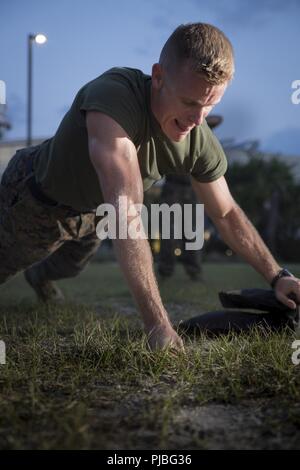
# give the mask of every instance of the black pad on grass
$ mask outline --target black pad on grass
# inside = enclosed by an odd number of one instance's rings
[[[237,333],[249,331],[252,327],[257,326],[276,331],[288,327],[294,330],[298,326],[299,320],[299,307],[293,311],[278,301],[275,295],[274,291],[261,289],[244,289],[237,291],[220,292],[219,297],[223,307],[227,307],[232,308],[229,310],[221,310],[204,313],[179,323],[178,328],[187,334],[199,334],[203,332],[214,335],[227,334],[231,331]],[[243,311],[241,309],[259,310],[255,312]]]

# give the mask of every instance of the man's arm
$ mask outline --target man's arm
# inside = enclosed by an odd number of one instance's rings
[[[121,196],[126,196],[129,204],[143,204],[143,186],[135,146],[120,125],[108,116],[98,112],[88,112],[86,117],[90,158],[98,176],[105,203],[109,203],[113,205],[116,211],[118,228],[119,201]],[[132,239],[128,237],[125,239],[114,239],[114,246],[121,267],[133,296],[142,316],[150,345],[153,349],[172,346],[182,349],[182,341],[172,327],[160,296],[153,269],[152,255],[148,241],[144,239]],[[126,214],[128,227],[132,218]]]
[[[192,178],[194,190],[205,207],[207,213],[218,229],[222,238],[232,249],[235,252],[242,257],[261,274],[262,274],[269,284],[281,268],[275,260],[252,224],[241,209],[234,200],[230,192],[224,176],[215,181],[208,183],[201,183]],[[300,304],[300,281],[296,278],[286,278],[279,279],[276,285],[276,293],[278,300],[291,308],[296,308],[296,304],[287,295],[294,294]]]

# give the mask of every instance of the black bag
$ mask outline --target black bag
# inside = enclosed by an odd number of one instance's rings
[[[227,334],[231,331],[238,333],[248,331],[254,326],[258,326],[277,331],[286,327],[295,330],[299,324],[299,306],[293,311],[278,301],[273,290],[255,289],[243,289],[234,291],[222,292],[219,293],[219,298],[223,307],[231,309],[229,310],[221,310],[204,313],[179,323],[178,328],[187,334],[199,334],[203,332],[214,335],[223,334]],[[250,311],[243,311],[240,309],[247,309],[256,310],[256,312]]]

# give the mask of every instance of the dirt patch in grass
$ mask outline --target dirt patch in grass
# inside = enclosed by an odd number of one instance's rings
[[[116,401],[108,396],[111,392],[110,388],[106,389],[106,400],[104,389],[100,389],[102,397],[88,411],[89,431],[91,435],[90,448],[115,449],[222,449],[243,449],[252,450],[267,449],[271,450],[282,449],[300,449],[300,409],[299,404],[272,399],[246,400],[233,404],[212,403],[200,405],[192,404],[189,396],[174,408],[173,404],[169,403],[162,387],[158,388],[146,386],[134,391],[127,389],[122,391],[123,397]],[[151,400],[148,399],[151,392]]]
[[[270,334],[254,331],[244,336],[233,335],[212,339],[205,337],[186,340],[186,354],[175,358],[167,353],[150,353],[146,346],[138,313],[119,278],[116,268],[112,265],[107,286],[106,277],[102,272],[101,295],[96,295],[99,281],[98,266],[86,273],[86,297],[91,302],[79,304],[80,290],[76,280],[70,292],[74,293],[74,302],[61,307],[45,307],[37,305],[30,297],[22,301],[26,287],[20,278],[9,285],[10,293],[16,292],[9,305],[5,300],[9,290],[4,291],[0,307],[0,339],[5,340],[7,347],[7,364],[0,367],[0,449],[271,449],[300,449],[300,366],[294,366],[291,361],[293,335],[289,332]],[[211,285],[184,284],[185,277],[180,292],[177,288],[178,278],[163,287],[165,303],[173,323],[218,308],[216,293],[221,286],[216,279],[228,276],[227,268],[222,272],[218,265],[216,275],[211,267]],[[236,281],[230,284],[231,288],[239,288],[243,273],[243,268],[236,268]],[[115,296],[110,282],[115,282],[118,289]],[[94,297],[90,299],[90,292],[94,292]]]
[[[262,403],[258,401],[248,401],[237,404],[225,404],[213,403],[201,406],[183,408],[174,419],[173,425],[177,432],[169,435],[169,445],[174,449],[179,441],[184,448],[225,449],[299,449],[300,441],[300,430],[297,421],[300,417],[299,405],[287,403],[288,409],[282,407],[279,401],[266,400]],[[287,420],[288,414],[294,414],[295,422]]]

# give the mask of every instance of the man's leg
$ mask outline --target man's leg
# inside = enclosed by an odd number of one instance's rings
[[[10,214],[4,211],[0,204],[0,284],[6,282],[19,272],[36,262],[46,257],[54,251],[64,242],[60,240],[60,235],[59,230],[47,223],[40,225],[36,217],[37,214],[31,212],[27,204],[29,200],[27,198],[26,206],[21,202]]]
[[[49,280],[56,280],[73,277],[79,274],[84,268],[95,254],[100,245],[100,240],[93,234],[84,237],[79,240],[73,240],[67,241],[57,250],[49,256],[30,267],[27,271],[34,272],[36,277],[42,282]]]
[[[17,273],[26,269],[25,277],[42,300],[61,300],[62,294],[52,281],[54,279],[59,279],[76,275],[81,271],[98,248],[100,241],[96,236],[96,217],[94,213],[80,214],[71,214],[64,208],[49,207],[33,197],[27,184],[27,179],[32,175],[31,164],[34,157],[35,148],[31,149],[22,149],[11,159],[3,175],[0,186],[0,283],[6,282]],[[61,249],[52,259],[52,254]],[[32,264],[36,267],[31,269]]]
[[[43,301],[47,301],[49,297],[54,300],[59,301],[63,299],[62,294],[53,281],[61,279],[73,277],[79,274],[85,267],[95,254],[100,245],[101,241],[97,238],[95,230],[79,239],[66,241],[65,243],[48,257],[36,263],[25,271],[25,278],[34,289],[39,299]],[[96,218],[92,214],[91,217]]]
[[[5,282],[16,274],[36,262],[44,258],[57,249],[63,242],[63,236],[55,218],[46,208],[33,198],[26,183],[27,172],[26,167],[26,163],[31,156],[28,152],[19,151],[11,160],[3,176],[0,187],[0,284]]]

